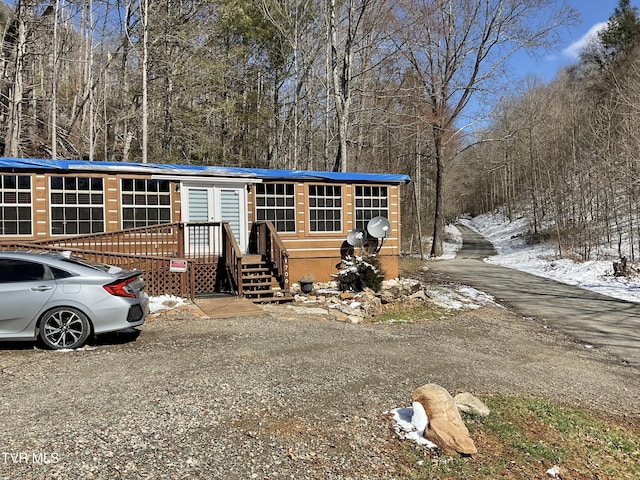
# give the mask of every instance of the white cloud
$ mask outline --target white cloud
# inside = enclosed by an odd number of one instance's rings
[[[597,33],[604,28],[607,24],[607,22],[601,22],[592,26],[587,33],[564,49],[562,52],[564,56],[573,59],[577,59],[584,48],[592,41],[597,38]]]

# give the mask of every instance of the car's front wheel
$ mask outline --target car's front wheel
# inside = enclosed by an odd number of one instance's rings
[[[86,315],[77,309],[70,307],[57,307],[47,312],[42,319],[40,323],[39,336],[45,346],[52,349],[73,349],[81,347],[86,341],[90,333],[90,323]]]

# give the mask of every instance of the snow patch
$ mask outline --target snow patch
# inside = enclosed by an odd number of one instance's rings
[[[525,235],[528,229],[527,221],[523,218],[510,221],[503,214],[483,214],[472,219],[462,219],[461,223],[475,230],[493,243],[498,254],[485,260],[485,262],[527,272],[542,277],[551,279],[619,299],[640,304],[640,285],[639,280],[613,276],[613,264],[611,260],[596,260],[579,262],[569,259],[558,259],[556,245],[552,242],[530,245],[525,242]]]

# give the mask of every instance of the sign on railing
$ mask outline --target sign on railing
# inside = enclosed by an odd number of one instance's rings
[[[186,260],[178,259],[172,259],[170,262],[170,272],[181,273],[186,272],[187,270],[187,262]]]

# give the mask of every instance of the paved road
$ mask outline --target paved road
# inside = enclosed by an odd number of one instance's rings
[[[483,259],[496,253],[492,244],[474,231],[460,224],[459,228],[463,236],[463,244],[456,259],[431,262],[429,266],[432,273],[447,279],[469,285],[494,296],[497,301],[523,316],[535,318],[552,328],[563,332],[588,345],[604,349],[635,368],[640,368],[640,305],[616,299],[512,269],[488,264]]]

